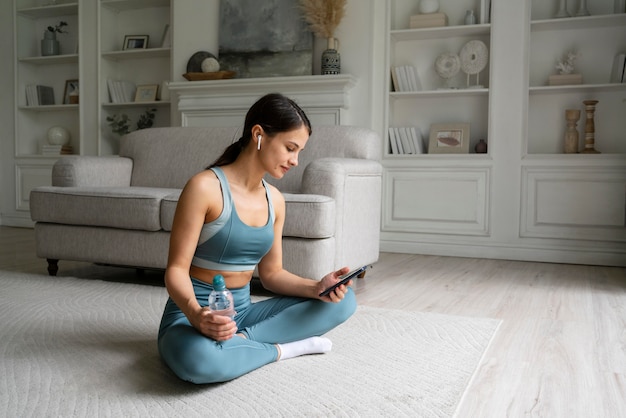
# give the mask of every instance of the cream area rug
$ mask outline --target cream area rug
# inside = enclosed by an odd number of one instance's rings
[[[271,364],[228,383],[211,385],[195,385],[179,381],[159,359],[156,344],[156,334],[166,296],[164,287],[0,271],[0,411],[6,417],[222,417],[331,417],[407,416],[414,417],[449,417],[453,415],[499,324],[496,320],[381,309],[361,306],[349,321],[327,334],[333,341],[333,350],[327,354],[301,357]]]

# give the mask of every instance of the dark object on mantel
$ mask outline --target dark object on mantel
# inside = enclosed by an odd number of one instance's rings
[[[183,77],[190,81],[212,80],[225,79],[230,79],[234,77],[236,73],[233,71],[218,71],[216,72],[190,72],[183,74]]]
[[[193,73],[202,72],[202,63],[205,59],[210,58],[218,59],[215,56],[209,52],[205,51],[200,51],[195,53],[194,53],[188,61],[187,67],[186,69],[187,73]]]

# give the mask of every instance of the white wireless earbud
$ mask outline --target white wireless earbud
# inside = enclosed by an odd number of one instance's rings
[[[260,150],[261,145],[261,141],[262,137],[263,136],[259,135],[257,137],[258,142],[257,140],[257,150]]]

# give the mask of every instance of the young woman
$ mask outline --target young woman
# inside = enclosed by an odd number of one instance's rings
[[[166,363],[181,379],[199,384],[228,381],[269,363],[307,354],[324,353],[331,349],[332,341],[320,336],[348,319],[356,310],[356,299],[349,282],[323,297],[318,296],[322,291],[338,281],[338,276],[348,272],[348,266],[327,274],[320,281],[297,276],[285,270],[282,264],[282,236],[285,214],[285,200],[278,190],[263,180],[265,173],[279,179],[298,163],[298,155],[305,147],[311,133],[310,123],[305,114],[293,101],[280,94],[268,94],[257,101],[247,113],[242,137],[228,148],[208,169],[192,177],[185,186],[179,200],[171,233],[169,257],[164,279],[169,296],[162,319],[158,337],[159,352]],[[233,319],[212,313],[207,306],[213,278],[219,274],[223,275],[227,286],[233,294],[236,313]],[[261,283],[267,289],[281,296],[254,303],[250,299],[250,280],[257,264]]]

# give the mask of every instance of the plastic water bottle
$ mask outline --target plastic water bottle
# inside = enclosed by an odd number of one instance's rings
[[[226,288],[223,276],[221,275],[216,275],[213,279],[213,289],[210,294],[208,299],[209,307],[213,313],[220,315],[228,316],[232,319],[235,315],[233,296],[230,291]]]

